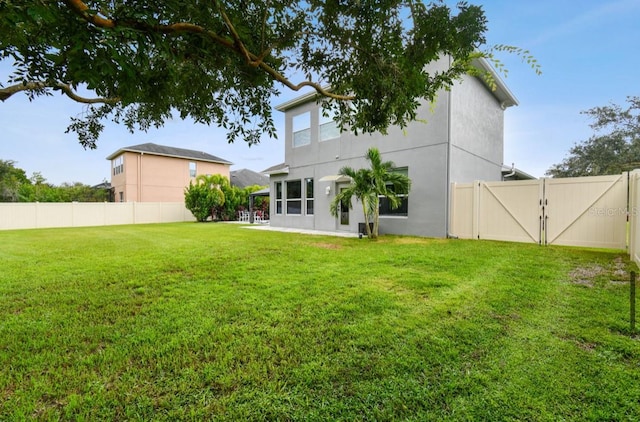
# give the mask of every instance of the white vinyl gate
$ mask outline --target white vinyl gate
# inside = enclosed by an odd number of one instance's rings
[[[495,182],[475,182],[471,184],[452,184],[451,225],[450,234],[462,238],[486,239],[549,244],[583,246],[622,249],[626,248],[626,237],[628,198],[628,173],[620,175],[574,178]]]

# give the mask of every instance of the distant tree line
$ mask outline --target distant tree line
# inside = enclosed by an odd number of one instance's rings
[[[92,187],[78,182],[70,183],[64,183],[57,186],[47,182],[40,172],[35,172],[31,177],[27,177],[26,172],[22,169],[15,166],[15,161],[0,159],[0,202],[101,202],[108,201],[110,197],[110,192],[108,189]]]
[[[627,101],[628,107],[613,104],[593,108],[582,112],[592,120],[590,127],[596,132],[590,138],[573,146],[569,151],[569,155],[560,163],[553,165],[545,174],[554,177],[574,177],[618,174],[635,169],[640,168],[640,96],[628,96]]]

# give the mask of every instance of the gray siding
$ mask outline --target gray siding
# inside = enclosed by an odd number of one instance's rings
[[[455,86],[451,92],[451,172],[451,182],[464,183],[480,180],[493,181],[501,180],[501,171],[503,160],[504,112],[498,101],[478,78],[465,77],[463,83]]]
[[[364,155],[369,148],[378,147],[384,160],[391,160],[399,167],[408,167],[412,185],[408,203],[408,216],[380,216],[380,233],[442,237],[446,236],[449,202],[449,187],[451,182],[463,183],[475,180],[500,180],[503,149],[503,110],[493,94],[477,78],[465,77],[461,83],[439,95],[436,104],[423,104],[418,111],[419,120],[402,129],[390,127],[388,135],[377,134],[356,136],[349,132],[343,132],[339,138],[319,142],[318,126],[320,119],[320,107],[315,101],[299,104],[285,112],[285,162],[289,167],[289,174],[271,176],[271,190],[275,181],[314,179],[314,215],[297,215],[275,214],[275,194],[271,195],[271,224],[277,226],[323,230],[346,230],[356,233],[359,223],[364,221],[360,204],[354,201],[348,226],[341,226],[337,218],[330,215],[329,206],[340,186],[335,181],[319,181],[324,177],[337,174],[342,167],[349,166],[357,169],[367,165]],[[311,132],[309,145],[293,147],[293,117],[310,112]]]

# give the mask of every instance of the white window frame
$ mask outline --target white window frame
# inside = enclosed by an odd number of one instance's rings
[[[114,176],[120,174],[124,172],[124,156],[123,154],[119,156],[112,160],[112,173]]]
[[[306,111],[308,112],[301,113],[292,117],[292,146],[295,148],[305,146],[311,144],[311,111]]]
[[[409,214],[408,199],[408,194],[399,194],[401,195],[396,195],[404,201],[407,201],[407,213],[398,213],[394,211],[401,209],[401,206],[394,210],[390,210],[391,212],[383,214],[380,208],[382,205],[382,200],[387,198],[383,196],[379,196],[379,212],[380,210],[379,216],[385,218],[408,218]],[[399,167],[392,170],[392,172],[396,172],[404,174],[408,177],[409,171],[409,167]]]
[[[285,186],[285,192],[286,208],[285,213],[288,215],[302,215],[303,208],[302,203],[303,185],[301,179],[286,181]],[[289,197],[289,185],[299,184],[299,195],[301,196],[295,197]],[[290,207],[295,209],[294,206],[295,202],[299,204],[298,208],[300,212],[290,212]]]
[[[318,138],[319,142],[330,141],[328,140],[337,139],[341,136],[339,127],[334,120],[332,116],[325,115],[323,110],[321,108],[319,111],[320,114],[319,119],[318,134]],[[328,135],[324,135],[323,128],[331,128]]]
[[[274,183],[274,188],[275,196],[274,194],[275,208],[275,214],[278,215],[282,215],[284,210],[283,205],[283,182],[281,181],[277,181],[275,182]]]
[[[305,178],[304,180],[305,202],[304,201],[305,207],[305,215],[314,215],[315,198],[314,197],[315,190],[314,183],[314,178]],[[309,184],[311,184],[311,188],[309,191]],[[311,212],[308,211],[311,210]]]

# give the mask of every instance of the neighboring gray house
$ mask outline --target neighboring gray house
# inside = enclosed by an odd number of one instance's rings
[[[324,118],[314,93],[304,95],[275,108],[285,113],[285,163],[262,171],[270,176],[271,202],[271,226],[335,231],[359,232],[364,220],[360,203],[354,201],[352,211],[343,207],[337,218],[330,215],[329,206],[336,193],[350,181],[337,175],[343,166],[359,168],[369,165],[363,157],[369,147],[378,147],[385,161],[390,160],[412,180],[412,189],[400,208],[391,211],[382,200],[380,223],[380,233],[405,234],[434,237],[444,237],[448,235],[449,196],[451,182],[466,183],[476,180],[495,181],[503,180],[503,117],[505,108],[519,104],[505,84],[485,60],[478,60],[475,65],[492,73],[497,88],[492,91],[483,80],[468,75],[449,90],[440,91],[435,105],[422,104],[418,112],[418,120],[403,130],[399,128],[390,128],[387,135],[376,134],[355,136],[349,132],[339,133],[332,120]],[[442,59],[433,68],[448,66],[448,60]]]
[[[239,170],[234,170],[230,172],[230,181],[231,185],[240,188],[245,188],[249,186],[269,186],[269,178],[263,174],[247,169],[241,169]]]

